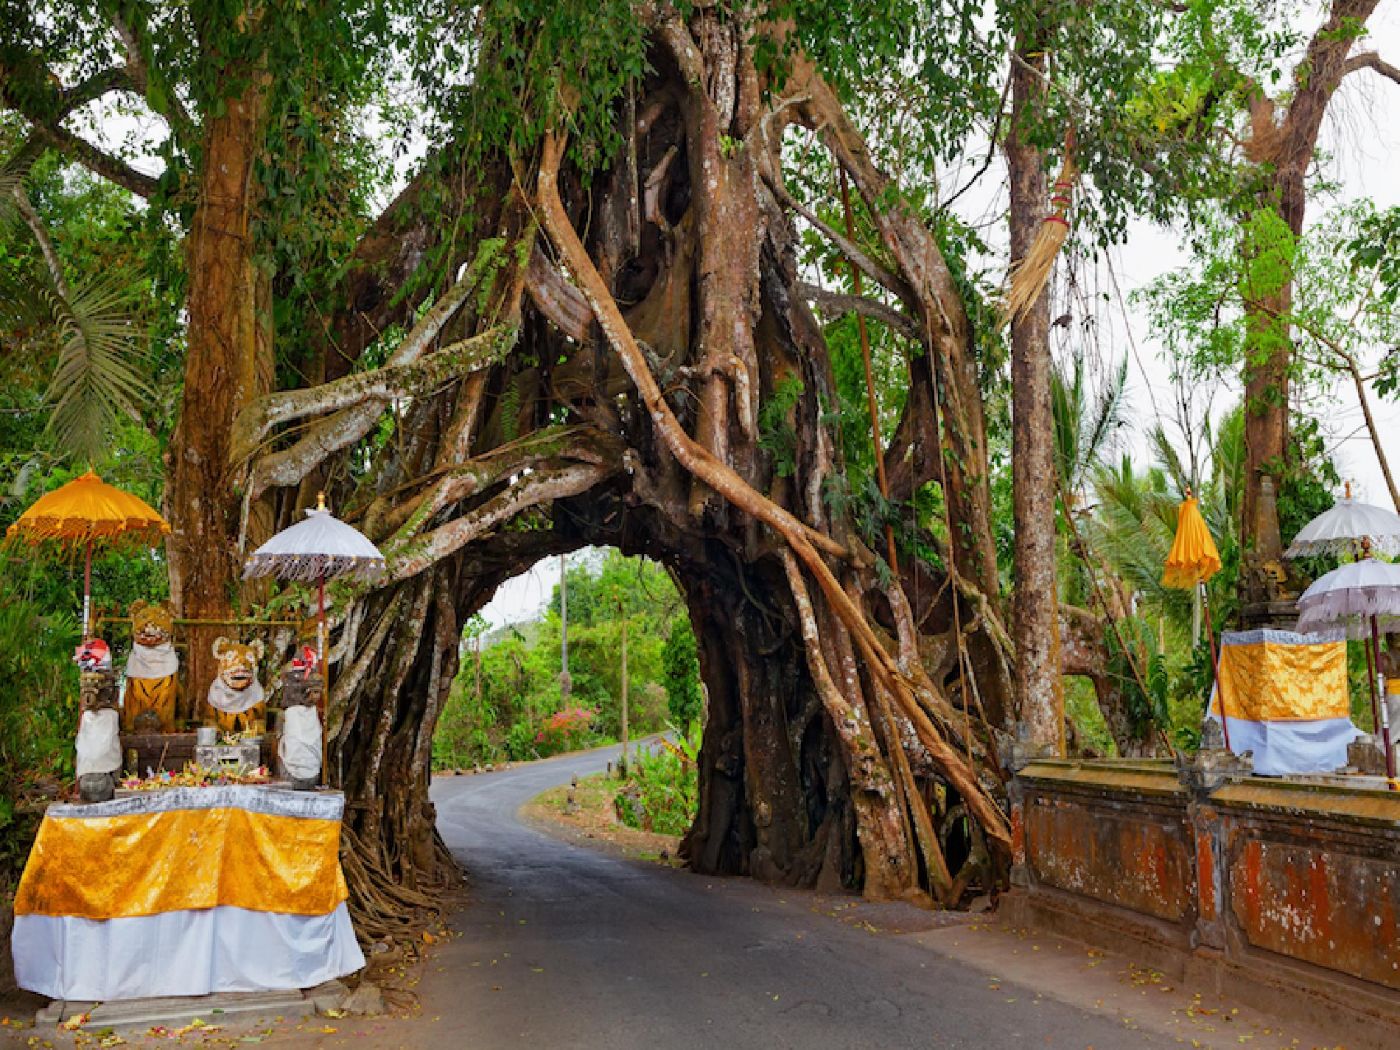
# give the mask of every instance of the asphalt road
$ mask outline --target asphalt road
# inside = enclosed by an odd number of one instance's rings
[[[421,986],[434,1046],[562,1048],[884,1048],[1154,1048],[1180,1045],[1178,1039],[1126,1027],[1119,1017],[1067,1004],[999,979],[959,958],[924,948],[910,935],[879,934],[829,916],[826,905],[806,893],[786,893],[741,879],[714,879],[622,859],[560,841],[520,822],[515,811],[538,793],[578,775],[600,770],[616,750],[572,756],[483,775],[438,779],[433,788],[441,834],[470,875],[471,903],[453,924],[462,933],[439,953]]]

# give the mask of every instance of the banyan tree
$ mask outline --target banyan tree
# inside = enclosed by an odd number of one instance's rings
[[[697,816],[683,849],[694,870],[951,905],[1002,871],[1010,848],[1002,779],[1021,713],[1058,736],[1057,672],[1094,674],[1111,724],[1131,744],[1096,615],[1056,607],[1053,567],[1054,482],[1048,450],[1048,303],[1042,294],[1010,326],[1017,394],[1017,516],[1018,627],[1035,655],[1017,664],[993,525],[988,404],[1005,418],[1001,325],[967,259],[975,251],[920,179],[965,145],[977,120],[1012,168],[1012,257],[1030,249],[1071,122],[1079,127],[1080,167],[1128,187],[1128,168],[1072,107],[1113,82],[1050,93],[1046,52],[1129,81],[1157,21],[1107,28],[1084,13],[1002,4],[993,45],[978,34],[978,5],[655,3],[630,0],[415,5],[247,0],[237,3],[53,5],[52,18],[20,4],[0,50],[0,101],[24,129],[8,173],[52,151],[145,199],[150,222],[180,229],[184,383],[166,471],[171,593],[185,617],[228,615],[242,557],[322,493],[387,554],[388,572],[371,587],[333,589],[329,770],[348,796],[346,866],[365,930],[389,929],[454,867],[435,835],[429,792],[432,732],[456,672],[462,628],[502,582],[547,556],[597,544],[651,557],[672,571],[690,609],[708,701]],[[355,183],[353,126],[383,87],[409,81],[430,110],[427,155],[376,218]],[[111,99],[131,101],[163,126],[160,175],[73,130],[73,113]],[[861,97],[914,68],[933,71],[893,89],[920,100],[926,127],[909,141],[930,156],[893,177],[899,125]],[[856,383],[872,409],[865,420],[843,418],[832,326],[856,316],[863,355]],[[879,493],[851,484],[856,456]]]

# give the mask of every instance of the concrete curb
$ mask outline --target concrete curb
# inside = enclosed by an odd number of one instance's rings
[[[311,989],[234,993],[218,993],[204,996],[152,998],[101,1003],[54,1001],[35,1015],[36,1027],[56,1026],[84,1014],[90,1015],[83,1027],[89,1029],[111,1028],[115,1030],[144,1029],[156,1026],[171,1028],[183,1027],[198,1019],[212,1025],[236,1021],[240,1023],[276,1017],[303,1017],[337,1007],[347,993],[346,987],[337,979]]]

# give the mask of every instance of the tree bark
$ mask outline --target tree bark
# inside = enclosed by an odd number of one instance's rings
[[[165,507],[173,528],[167,544],[172,598],[179,616],[195,619],[227,619],[240,572],[239,503],[230,462],[230,443],[236,412],[260,392],[254,261],[257,249],[249,226],[256,202],[254,163],[262,138],[267,82],[262,73],[245,68],[229,71],[230,81],[242,84],[237,94],[226,99],[224,114],[206,118],[197,203],[185,246],[189,283],[186,363],[179,418],[170,446]],[[213,676],[212,640],[219,628],[192,630],[186,666],[186,717],[193,715]]]
[[[1014,544],[1013,630],[1016,641],[1015,687],[1020,719],[1019,732],[1027,744],[1062,755],[1065,750],[1064,695],[1060,667],[1056,558],[1056,474],[1051,389],[1052,364],[1049,343],[1050,304],[1048,288],[1041,291],[1032,306],[1011,319],[1011,372],[1012,376]],[[1046,173],[1041,150],[1028,140],[1031,126],[1042,118],[1046,87],[1042,75],[1045,57],[1039,45],[1021,40],[1011,74],[1012,120],[1006,147],[1010,180],[1010,259],[1012,268],[1025,258],[1042,227],[1046,198]]]

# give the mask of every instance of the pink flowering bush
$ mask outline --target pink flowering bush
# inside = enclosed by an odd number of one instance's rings
[[[596,717],[596,711],[577,706],[571,706],[558,711],[545,720],[535,737],[536,750],[541,757],[577,749],[583,746],[589,741],[592,723]]]

